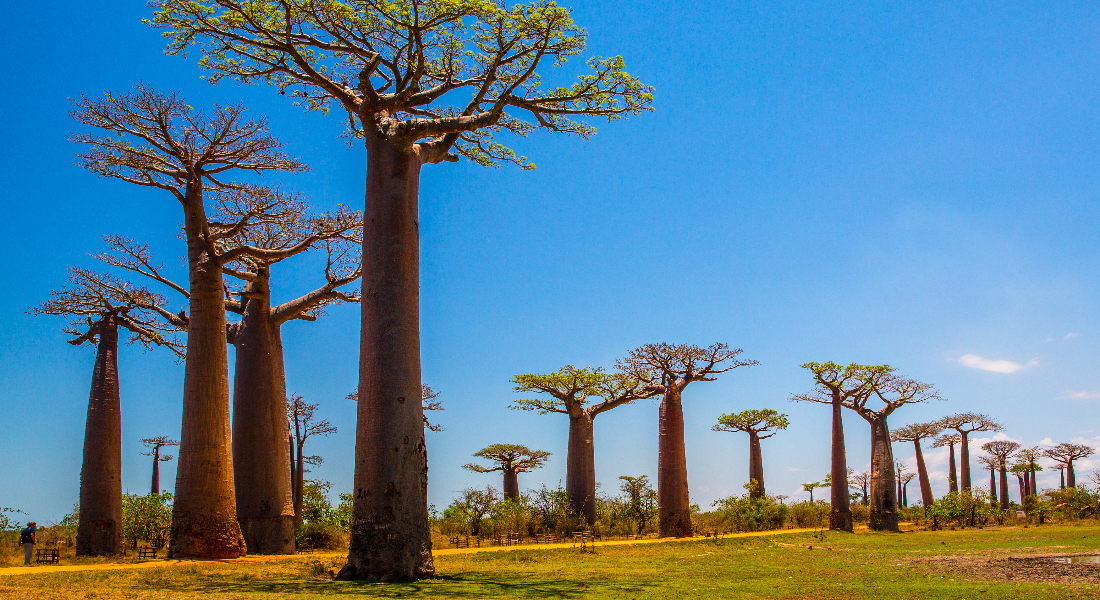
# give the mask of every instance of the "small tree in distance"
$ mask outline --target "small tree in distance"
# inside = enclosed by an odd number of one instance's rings
[[[1053,447],[1046,449],[1043,453],[1046,457],[1056,461],[1059,465],[1065,469],[1065,487],[1076,488],[1076,483],[1075,474],[1072,461],[1092,455],[1096,451],[1091,447],[1083,444],[1065,443],[1061,443]]]
[[[304,445],[307,439],[315,435],[326,436],[337,432],[337,428],[327,420],[315,421],[315,412],[319,405],[306,403],[301,395],[293,395],[287,402],[287,416],[295,444],[295,460],[293,493],[294,511],[296,522],[296,527],[300,527],[302,515],[305,464],[319,465],[323,462],[320,456],[305,456],[304,451]]]
[[[160,455],[160,448],[168,446],[179,446],[181,442],[169,439],[167,436],[159,436],[152,438],[147,438],[140,440],[146,447],[150,448],[150,452],[140,453],[145,456],[149,456],[153,458],[151,485],[151,494],[160,494],[159,475],[159,462],[170,461],[175,457],[171,455]]]
[[[802,484],[802,489],[809,492],[810,496],[810,502],[813,503],[814,501],[813,492],[814,494],[814,489],[821,487],[830,487],[830,484],[824,481],[820,482],[811,482]]]
[[[870,479],[870,474],[868,471],[856,472],[849,468],[850,473],[848,477],[850,488],[858,489],[861,497],[860,501],[863,505],[867,505],[869,501],[868,491]]]
[[[983,444],[982,449],[990,454],[995,460],[996,467],[999,471],[1000,503],[1001,510],[1007,510],[1010,505],[1008,488],[1007,465],[1009,458],[1013,456],[1020,446],[1017,442],[1006,440],[994,440]]]
[[[933,422],[929,423],[918,423],[905,426],[891,432],[891,441],[896,442],[912,442],[914,446],[918,481],[921,492],[923,507],[931,506],[934,500],[921,446],[921,440],[938,434],[942,429],[938,423]]]
[[[1028,465],[1028,471],[1024,478],[1026,495],[1038,495],[1038,490],[1036,482],[1036,472],[1042,470],[1042,467],[1037,464],[1039,459],[1043,457],[1043,451],[1037,446],[1034,447],[1022,448],[1016,454],[1018,462]]]
[[[622,482],[619,488],[627,495],[630,513],[635,523],[636,529],[636,534],[642,534],[648,525],[657,515],[657,492],[652,488],[646,475],[637,477],[625,476],[618,477]]]
[[[751,484],[755,482],[750,491],[750,498],[762,498],[766,496],[765,489],[760,440],[774,436],[779,430],[786,429],[789,424],[788,415],[779,413],[772,409],[751,409],[738,413],[721,415],[718,419],[718,423],[711,428],[715,431],[745,432],[749,434],[749,474],[748,479]]]
[[[949,462],[948,483],[950,492],[957,492],[959,489],[955,453],[955,446],[961,443],[961,437],[958,433],[940,435],[933,440],[933,447],[947,447],[949,450]],[[937,421],[937,425],[941,424]]]
[[[959,413],[942,419],[938,422],[945,429],[955,429],[961,438],[959,443],[961,467],[960,477],[962,490],[969,490],[971,486],[970,467],[968,441],[968,435],[973,432],[997,432],[1003,429],[1002,425],[987,415],[976,413]]]
[[[741,349],[731,349],[726,343],[716,343],[706,348],[693,345],[677,345],[664,343],[642,345],[631,351],[627,357],[617,362],[619,368],[633,377],[646,383],[646,388],[662,395],[659,411],[658,469],[659,533],[661,537],[690,537],[692,533],[682,402],[682,393],[689,384],[696,381],[714,381],[716,375],[739,367],[758,365],[756,360],[738,360]]]
[[[552,453],[540,450],[531,450],[525,446],[514,444],[493,444],[475,453],[475,457],[484,458],[494,462],[497,466],[491,468],[471,463],[462,467],[473,472],[484,473],[501,471],[504,478],[503,492],[505,499],[514,500],[519,499],[518,473],[525,473],[542,467]]]

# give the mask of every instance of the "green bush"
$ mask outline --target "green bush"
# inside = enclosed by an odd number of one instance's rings
[[[812,503],[808,500],[790,504],[788,508],[788,517],[789,521],[794,527],[801,528],[816,528],[828,526],[831,508],[829,503],[824,500],[818,500]]]
[[[155,549],[163,548],[167,544],[171,521],[173,495],[170,493],[140,495],[132,494],[123,496],[122,511],[122,526],[125,543],[135,549],[140,541]]]
[[[780,528],[786,523],[789,511],[789,507],[776,501],[775,497],[751,498],[749,494],[739,496],[732,496],[714,501],[715,512],[718,517],[719,532],[752,531],[772,530]]]

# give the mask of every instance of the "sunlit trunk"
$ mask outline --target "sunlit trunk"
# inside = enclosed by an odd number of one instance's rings
[[[1000,496],[1000,505],[1003,510],[1008,510],[1010,506],[1010,501],[1007,470],[1005,464],[1002,463],[999,470]]]
[[[160,494],[159,473],[159,461],[160,463],[159,447],[155,447],[153,450],[153,462],[151,484],[151,494]]]
[[[1065,485],[1070,488],[1075,488],[1075,474],[1073,466],[1073,460],[1068,460],[1066,467],[1066,475],[1065,477],[1066,481]]]
[[[750,492],[750,497],[755,498],[762,498],[766,495],[765,490],[762,463],[762,455],[759,435],[755,432],[749,431],[750,445],[749,460],[750,464],[749,473],[749,479],[756,482],[755,486]]]
[[[949,444],[949,492],[958,492],[958,479],[957,474],[954,444]]]
[[[850,508],[850,501],[847,489],[847,470],[842,418],[842,408],[839,395],[834,395],[832,402],[831,465],[831,477],[832,485],[830,490],[831,496],[830,529],[853,532],[853,523]]]
[[[925,507],[932,506],[934,499],[919,439],[915,439],[914,444],[916,457],[918,480],[921,492],[922,505]]]
[[[201,190],[189,188],[184,208],[190,284],[190,305],[182,414],[182,431],[174,499],[169,553],[172,558],[194,557],[225,558],[243,556],[247,550],[236,517],[231,446],[228,364],[224,302],[223,272],[215,257],[215,247],[207,241],[208,231]]]
[[[79,497],[79,522],[75,546],[76,555],[112,555],[122,552],[121,424],[121,413],[117,355],[118,333],[114,315],[106,315],[95,325],[99,339],[92,379],[87,414]]]
[[[660,404],[659,413],[658,498],[659,510],[659,537],[690,537],[692,533],[684,435],[684,423],[680,392],[674,382],[668,385],[669,391],[663,396]]]
[[[895,472],[888,426],[885,418],[876,415],[870,421],[872,432],[872,455],[870,477],[869,529],[873,530],[898,531],[898,496],[895,489]],[[847,492],[845,484],[843,488]]]
[[[503,494],[505,499],[514,500],[518,499],[519,495],[518,478],[518,472],[514,469],[503,469]]]
[[[567,451],[566,490],[572,512],[575,517],[583,520],[590,525],[594,524],[596,519],[596,505],[595,498],[596,486],[594,466],[594,420],[587,411],[581,410],[575,415],[570,415]]]
[[[421,160],[418,148],[403,148],[379,135],[369,123],[366,129],[367,171],[363,248],[362,313],[353,502],[348,561],[336,577],[340,579],[412,579],[432,576],[434,568],[427,502],[427,455],[424,436],[420,370],[418,189]]]
[[[995,469],[990,469],[990,500],[995,507],[998,503],[998,499],[997,484],[995,477]]]
[[[960,484],[962,490],[970,490],[972,486],[971,481],[970,463],[968,445],[968,432],[961,433],[960,454]]]

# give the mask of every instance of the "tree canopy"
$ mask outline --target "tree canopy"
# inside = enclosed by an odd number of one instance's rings
[[[758,433],[774,429],[778,430],[786,429],[789,424],[788,416],[772,409],[749,409],[739,413],[723,414],[718,419],[718,423],[711,428],[715,431],[737,431]],[[760,435],[761,440],[772,436],[777,432],[773,432],[766,435]]]
[[[507,471],[519,473],[526,473],[543,466],[552,453],[540,450],[532,450],[525,446],[514,444],[493,444],[475,453],[475,457],[487,459],[495,463],[496,467],[486,467],[472,463],[463,465],[464,469],[480,473],[485,473],[497,471]]]

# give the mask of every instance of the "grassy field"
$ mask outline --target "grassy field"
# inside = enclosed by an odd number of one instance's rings
[[[296,557],[260,563],[224,563],[150,568],[0,576],[0,598],[186,598],[221,599],[377,597],[384,598],[592,598],[609,599],[700,598],[899,598],[904,600],[1025,598],[1031,600],[1054,598],[1100,598],[1100,565],[1056,565],[1040,559],[1020,560],[1025,555],[1100,552],[1100,527],[1083,525],[1034,528],[988,528],[981,530],[918,532],[902,534],[797,534],[598,548],[594,554],[572,550],[523,550],[439,556],[436,560],[438,575],[434,580],[403,584],[332,582],[329,572],[343,564],[338,556]]]

